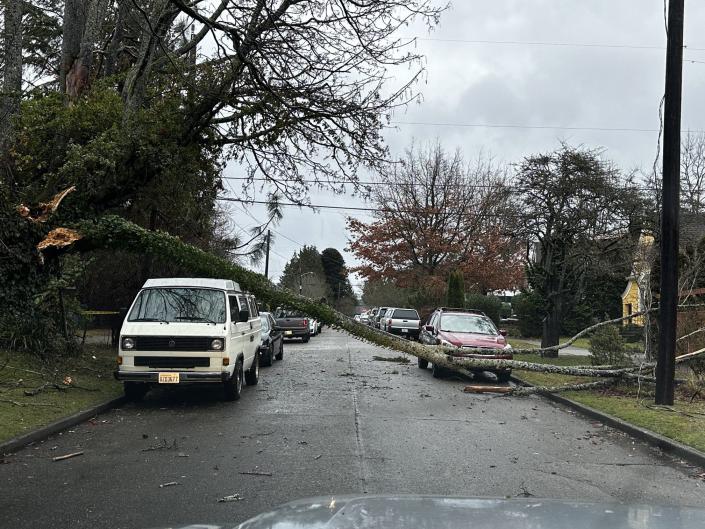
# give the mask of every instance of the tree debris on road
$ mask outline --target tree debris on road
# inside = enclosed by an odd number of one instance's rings
[[[61,456],[57,456],[52,458],[52,461],[56,462],[84,455],[84,451],[77,451],[77,452],[66,454]]]
[[[217,502],[231,502],[240,501],[244,499],[244,498],[239,495],[239,493],[234,493],[236,494],[229,495],[218,499]]]

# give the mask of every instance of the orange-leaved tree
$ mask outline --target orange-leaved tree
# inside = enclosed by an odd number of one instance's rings
[[[467,288],[482,292],[519,287],[523,281],[523,243],[515,235],[515,224],[519,217],[513,208],[506,172],[490,159],[480,157],[473,163],[465,164],[459,151],[449,154],[438,144],[423,148],[412,146],[400,161],[391,165],[379,178],[370,193],[376,207],[373,220],[368,222],[352,218],[347,219],[350,237],[348,249],[363,263],[353,270],[367,278],[392,280],[399,286],[417,288],[442,297],[448,275],[453,270],[462,271]]]

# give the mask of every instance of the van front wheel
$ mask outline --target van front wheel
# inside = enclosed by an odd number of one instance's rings
[[[251,368],[245,373],[245,380],[248,386],[253,386],[258,383],[259,371],[259,356],[260,355],[256,354],[253,360]]]
[[[231,401],[239,400],[241,395],[243,374],[243,369],[242,360],[238,360],[235,365],[233,376],[228,380],[223,383],[224,389],[224,400]]]

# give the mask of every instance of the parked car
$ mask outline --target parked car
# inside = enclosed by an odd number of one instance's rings
[[[261,364],[265,366],[271,366],[274,359],[279,360],[283,360],[283,332],[277,326],[272,314],[268,312],[260,312],[260,318],[262,323],[261,328],[261,341],[259,349],[260,359]]]
[[[353,317],[354,321],[359,322],[361,321],[361,315],[359,314],[355,314]]]
[[[368,319],[367,324],[374,327],[376,315],[379,309],[379,308],[376,307],[371,309],[368,312]]]
[[[243,377],[249,386],[257,384],[259,375],[258,348],[260,344],[260,320],[255,298],[242,291],[236,282],[221,279],[183,278],[148,279],[131,305],[120,331],[118,367],[114,377],[123,382],[126,396],[131,399],[141,399],[152,385],[179,385],[197,383],[215,383],[223,385],[226,400],[240,399]]]
[[[364,312],[360,314],[360,322],[364,324],[368,324],[369,322],[369,314],[368,312]]]
[[[436,309],[430,316],[426,324],[421,328],[420,341],[425,344],[453,347],[453,351],[446,352],[451,356],[458,357],[492,359],[509,360],[513,358],[512,348],[506,341],[506,331],[498,330],[490,318],[480,311],[469,309],[440,307]],[[510,369],[505,369],[494,372],[500,382],[505,382],[509,380],[511,373]],[[437,378],[443,376],[445,370],[441,367],[433,364],[433,376]],[[418,367],[424,369],[428,366],[428,361],[418,358]],[[465,349],[482,349],[482,352],[466,352]]]
[[[381,329],[381,320],[384,316],[389,308],[390,307],[380,307],[377,312],[374,318],[373,328],[374,327],[378,329]]]
[[[310,336],[314,336],[318,335],[321,331],[321,323],[317,320],[313,318],[309,318],[309,326]]]
[[[418,339],[420,330],[420,318],[418,313],[415,309],[407,308],[390,308],[382,320],[383,324],[383,328],[386,332],[414,339]]]
[[[311,334],[309,322],[309,318],[298,311],[278,308],[274,315],[276,326],[282,330],[284,339],[300,338],[304,344],[309,341]]]

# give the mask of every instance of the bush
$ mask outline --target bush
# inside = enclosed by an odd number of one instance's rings
[[[512,306],[515,314],[518,319],[518,325],[519,331],[522,337],[537,337],[542,335],[542,322],[544,315],[544,300],[540,295],[534,292],[523,292],[512,299]]]
[[[496,296],[486,296],[478,294],[470,294],[465,297],[465,306],[466,308],[479,310],[485,313],[496,325],[500,325],[500,320],[501,302]]]
[[[644,327],[639,325],[633,324],[628,324],[620,327],[620,335],[624,338],[625,342],[630,343],[637,343],[643,340],[644,331]]]
[[[448,307],[464,307],[464,302],[465,291],[464,284],[464,278],[461,271],[455,271],[450,273],[447,284],[447,297],[446,302]]]
[[[590,339],[590,351],[592,355],[591,359],[592,365],[628,365],[630,360],[627,354],[624,340],[620,334],[617,326],[613,325],[608,325],[600,328],[594,332]]]

